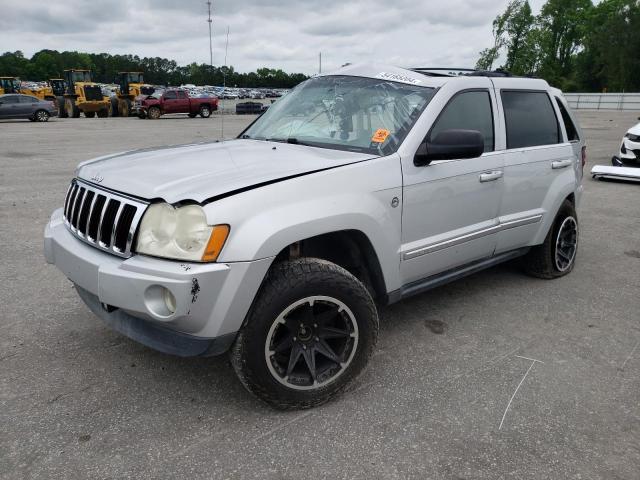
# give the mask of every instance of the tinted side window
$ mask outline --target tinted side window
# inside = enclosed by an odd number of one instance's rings
[[[164,94],[164,98],[167,99],[172,100],[170,99],[175,99],[177,98],[176,93],[175,91],[169,91]]]
[[[568,142],[580,140],[577,130],[569,114],[562,101],[558,98],[556,98],[556,101],[561,113],[567,134]]]
[[[512,91],[502,91],[502,101],[505,113],[507,144],[508,149],[556,144],[560,142],[559,125],[550,99],[546,92]]]
[[[186,99],[187,97],[187,96],[186,92],[181,92],[183,91],[179,92],[178,93],[178,98],[182,99]]]
[[[435,138],[437,134],[445,130],[452,129],[458,129],[475,130],[479,131],[483,134],[485,141],[485,152],[489,152],[494,150],[494,133],[493,116],[490,96],[487,91],[470,91],[468,92],[463,92],[455,96],[444,109],[434,124],[430,134],[430,140]]]
[[[18,98],[20,98],[16,95],[11,95],[9,96],[5,96],[0,98],[0,102],[1,101],[5,104],[14,104],[19,102]]]

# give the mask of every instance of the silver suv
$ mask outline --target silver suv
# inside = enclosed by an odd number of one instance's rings
[[[577,207],[581,196],[585,149],[582,134],[561,93],[543,81],[481,73],[456,77],[366,63],[306,81],[276,103],[234,140],[120,153],[82,163],[70,185],[63,208],[55,210],[45,232],[45,256],[73,282],[81,298],[96,315],[119,332],[160,351],[181,356],[209,356],[229,351],[233,366],[246,389],[277,408],[305,408],[324,403],[360,374],[373,353],[378,333],[378,306],[392,303],[502,262],[519,258],[527,272],[549,280],[569,273],[574,266],[578,241]]]

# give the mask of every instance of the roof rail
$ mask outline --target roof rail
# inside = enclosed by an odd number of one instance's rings
[[[469,76],[496,77],[512,77],[513,75],[505,70],[501,69],[497,69],[493,71],[480,70],[468,68],[453,68],[437,67],[433,68],[429,67],[419,67],[417,68],[410,68],[410,70],[429,76],[440,77]]]

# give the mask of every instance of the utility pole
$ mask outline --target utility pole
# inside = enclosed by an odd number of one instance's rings
[[[322,54],[320,51],[319,56],[319,74],[323,73],[322,72]]]
[[[209,25],[209,34],[210,54],[210,66],[213,67],[213,57],[212,36],[212,25],[211,10],[212,4],[211,0],[209,0],[206,2],[208,6],[208,19],[207,21]]]

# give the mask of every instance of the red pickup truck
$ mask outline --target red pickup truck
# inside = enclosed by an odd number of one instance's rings
[[[187,113],[191,119],[199,115],[203,118],[208,118],[212,112],[218,110],[218,99],[214,97],[194,98],[190,97],[185,90],[170,89],[165,91],[160,95],[151,95],[144,97],[138,97],[134,104],[134,108],[139,118],[159,119],[162,114]]]

